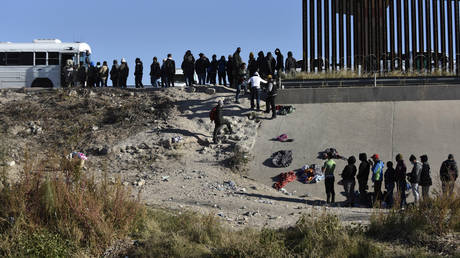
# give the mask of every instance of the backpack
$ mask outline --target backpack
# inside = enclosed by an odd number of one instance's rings
[[[216,120],[217,106],[213,108],[209,113],[209,117],[211,121],[215,121]]]
[[[293,151],[288,150],[286,151],[281,151],[277,152],[272,155],[272,164],[276,167],[289,167],[291,164],[293,159],[292,152]]]

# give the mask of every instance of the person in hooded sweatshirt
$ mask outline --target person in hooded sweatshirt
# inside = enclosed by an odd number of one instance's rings
[[[367,158],[367,154],[365,153],[360,153],[359,156],[360,163],[357,178],[359,186],[359,188],[360,200],[363,202],[367,202],[368,197],[367,193],[368,187],[368,183],[370,171],[371,166]]]
[[[167,57],[167,59],[165,63],[166,72],[168,87],[174,87],[175,76],[176,72],[176,67],[175,62],[172,57],[172,54],[168,54]]]
[[[98,87],[100,87],[102,83],[100,76],[100,73],[99,72],[101,68],[101,64],[102,63],[98,62],[96,64],[96,72],[97,70],[96,77],[95,86]]]
[[[286,60],[285,68],[286,72],[290,74],[294,74],[296,71],[296,65],[297,61],[296,60],[293,56],[293,54],[290,50],[288,53],[288,56]]]
[[[226,71],[227,62],[225,58],[225,56],[221,56],[220,60],[218,62],[218,77],[219,85],[222,85],[227,86]]]
[[[117,60],[113,60],[113,63],[112,67],[110,71],[110,78],[112,82],[112,87],[119,87],[119,68],[118,62]]]
[[[120,68],[119,66],[120,76],[120,87],[123,88],[127,88],[127,81],[129,74],[129,69],[128,65],[126,61],[126,59],[122,58]]]
[[[108,66],[107,61],[103,61],[103,64],[99,70],[99,76],[101,83],[101,87],[107,87],[107,82],[109,74],[109,70]]]
[[[161,70],[160,65],[156,56],[155,58],[154,56],[153,61],[150,67],[150,73],[151,83],[152,87],[158,88],[160,87],[159,82],[160,77],[161,79]]]
[[[144,88],[142,81],[143,77],[143,64],[140,58],[136,58],[135,63],[135,73],[134,71],[135,79],[135,87],[138,88]]]
[[[233,56],[229,54],[226,67],[227,77],[228,75],[228,81],[230,85],[230,87],[235,87],[233,79]]]
[[[372,181],[374,184],[374,193],[373,206],[376,207],[380,207],[380,203],[382,200],[382,192],[381,190],[383,178],[383,172],[385,164],[380,159],[378,154],[374,154],[371,158],[373,162],[372,171]]]
[[[430,166],[428,162],[428,156],[426,155],[421,155],[420,159],[422,163],[422,168],[420,178],[420,185],[422,188],[422,197],[425,201],[429,199],[429,191],[432,184],[432,181],[430,173]]]
[[[215,86],[217,84],[216,81],[217,71],[218,67],[218,63],[217,56],[215,54],[212,56],[212,60],[209,67],[209,82]]]
[[[397,163],[395,169],[395,178],[397,186],[398,197],[400,202],[398,207],[403,208],[406,204],[406,191],[407,185],[406,176],[407,168],[403,159],[403,158],[402,154],[397,154],[396,157],[396,161]]]
[[[161,67],[161,86],[164,88],[166,88],[168,84],[167,79],[167,74],[166,63],[167,59],[163,59],[163,61]]]
[[[284,57],[281,52],[279,48],[278,47],[275,51],[276,59],[276,64],[275,68],[276,72],[276,77],[279,82],[280,82],[281,78],[281,75],[284,71]]]
[[[88,87],[95,87],[97,79],[98,73],[98,71],[94,64],[94,62],[91,62],[90,65],[89,69],[88,67],[87,81]]]
[[[267,71],[267,75],[270,75],[275,76],[276,61],[272,55],[272,53],[270,52],[268,52],[266,58],[267,66],[268,70]]]
[[[274,81],[271,75],[269,75],[267,81],[268,81],[267,88],[266,108],[265,114],[266,113],[270,113],[270,109],[272,112],[272,119],[275,119],[276,117],[276,107],[275,100],[277,95],[278,87],[278,86]]]
[[[187,50],[184,56],[183,61],[181,65],[185,78],[186,87],[187,86],[193,86],[194,82],[195,61],[195,59],[192,53],[191,54],[191,50]]]
[[[205,85],[206,83],[206,75],[207,69],[210,64],[209,61],[203,53],[201,53],[199,54],[199,58],[195,63],[195,70],[197,74],[199,83],[199,85]]]
[[[268,74],[268,64],[263,51],[261,51],[258,53],[258,57],[256,61],[257,62],[258,72],[259,73],[261,77],[266,78]]]
[[[82,87],[86,87],[87,75],[87,69],[84,63],[82,61],[79,65],[77,73],[77,76],[79,84]]]
[[[411,183],[413,195],[414,195],[414,203],[417,205],[420,199],[419,189],[420,177],[422,169],[422,163],[419,162],[414,155],[411,155],[409,159],[413,166],[411,173],[407,176],[409,177],[409,182]]]
[[[241,79],[240,76],[240,70],[243,63],[242,59],[240,55],[241,51],[241,49],[242,48],[238,47],[233,55],[232,66],[233,64],[233,75],[234,85],[238,86]]]
[[[394,200],[394,196],[395,180],[396,182],[395,175],[395,170],[393,167],[393,162],[388,160],[387,164],[387,168],[384,175],[384,180],[385,188],[387,193],[384,199],[385,199],[388,208],[394,207],[393,206]]]
[[[254,73],[257,72],[258,68],[257,61],[255,58],[253,53],[251,51],[249,55],[248,65],[248,69],[249,75],[250,77],[254,76]]]
[[[355,178],[357,171],[357,169],[355,165],[356,161],[356,160],[355,156],[352,156],[348,158],[348,163],[344,168],[342,172],[342,177],[345,194],[346,198],[347,198],[346,205],[350,207],[354,207],[354,201],[355,183]]]

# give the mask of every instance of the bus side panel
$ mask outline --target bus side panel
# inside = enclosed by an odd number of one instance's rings
[[[17,88],[26,87],[26,69],[22,68],[18,68],[6,67],[0,67],[0,88]]]
[[[42,65],[44,66],[40,65],[38,66],[30,67],[30,72],[28,72],[27,77],[27,87],[31,87],[32,84],[35,79],[40,78],[47,78],[53,83],[53,87],[60,87],[60,73],[61,73],[59,65],[48,66]]]

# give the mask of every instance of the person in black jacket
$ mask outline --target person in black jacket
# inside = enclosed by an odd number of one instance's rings
[[[287,57],[286,62],[285,69],[286,73],[293,75],[296,71],[296,60],[293,56],[293,54],[290,50],[288,53],[288,59]]]
[[[212,60],[210,64],[209,71],[209,82],[215,86],[217,84],[216,81],[217,72],[218,66],[218,62],[217,57],[215,54],[212,56]]]
[[[186,86],[192,86],[194,83],[195,60],[195,59],[190,50],[187,50],[184,56],[184,58],[181,67],[184,73]]]
[[[394,202],[394,197],[393,197],[396,179],[395,173],[395,169],[393,167],[393,162],[389,161],[387,163],[387,170],[385,171],[384,178],[384,182],[387,195],[384,198],[385,202],[386,201],[388,209],[392,207]]]
[[[348,158],[348,163],[344,168],[342,172],[342,178],[345,194],[347,199],[346,201],[346,205],[350,207],[354,207],[354,204],[355,180],[357,169],[355,165],[356,161],[356,157],[352,156]]]
[[[221,56],[220,60],[218,62],[218,77],[219,85],[222,85],[227,86],[226,72],[227,62],[225,59],[225,56]]]
[[[241,49],[239,46],[234,53],[233,56],[232,64],[233,66],[233,75],[234,85],[237,86],[239,85],[239,81],[241,80],[240,75],[240,69],[243,63],[242,59],[240,55],[241,51]]]
[[[455,160],[453,155],[449,153],[448,159],[442,163],[440,170],[440,177],[442,184],[442,188],[443,194],[447,194],[450,196],[452,196],[455,185],[455,182],[458,176],[458,168]]]
[[[368,185],[369,175],[371,167],[370,163],[367,158],[367,154],[365,153],[360,153],[359,155],[359,159],[361,162],[359,166],[359,169],[357,177],[358,180],[360,197],[361,201],[367,202],[368,198],[367,192],[368,188]]]
[[[263,78],[267,78],[268,72],[268,64],[263,51],[261,51],[258,53],[258,57],[256,61],[257,63],[258,71],[259,75]]]
[[[175,62],[172,58],[172,54],[168,54],[167,57],[167,59],[165,63],[165,68],[167,80],[167,87],[174,87],[174,83],[176,71],[176,67]]]
[[[119,69],[120,75],[120,87],[123,88],[127,88],[127,79],[129,75],[129,68],[127,63],[125,59],[123,58],[122,57],[121,64]]]
[[[233,79],[233,57],[234,56],[230,55],[228,57],[226,69],[227,74],[230,87],[235,87]]]
[[[280,85],[281,79],[281,75],[284,71],[284,57],[281,52],[279,48],[278,47],[275,51],[276,59],[276,64],[275,68],[276,72],[276,76],[277,80],[279,83]]]
[[[266,58],[267,66],[268,70],[267,71],[267,75],[271,75],[273,76],[275,75],[276,61],[273,57],[271,52],[268,52]]]
[[[112,87],[118,87],[119,85],[119,67],[118,62],[117,60],[113,60],[113,64],[111,69],[110,72],[110,78],[112,82]]]
[[[159,88],[159,82],[158,82],[161,76],[161,70],[160,65],[156,56],[155,58],[154,56],[153,61],[150,67],[150,73],[151,83],[152,87]]]
[[[248,63],[248,67],[249,77],[255,76],[254,75],[254,73],[258,71],[258,67],[257,62],[255,58],[253,53],[251,52],[250,51]]]
[[[216,106],[215,111],[214,120],[215,126],[213,134],[213,141],[216,145],[218,143],[217,138],[218,135],[220,130],[225,126],[227,126],[227,128],[232,135],[233,133],[233,129],[232,131],[231,125],[229,121],[223,118],[223,101],[219,99],[217,107]]]
[[[135,63],[135,70],[134,74],[135,78],[135,87],[138,88],[144,88],[142,81],[143,75],[143,64],[140,58],[136,58]]]
[[[407,175],[407,168],[403,159],[403,158],[402,154],[397,154],[396,157],[397,164],[395,170],[395,180],[397,184],[398,196],[400,202],[398,207],[403,208],[406,204],[406,195],[407,183],[406,179]]]
[[[97,81],[98,71],[96,67],[95,67],[93,62],[91,62],[90,65],[89,69],[88,67],[87,80],[87,86],[90,87],[95,87],[96,81]]]
[[[419,183],[422,188],[422,196],[423,200],[428,200],[429,198],[429,193],[430,187],[432,184],[432,180],[430,174],[430,166],[428,162],[428,156],[423,154],[420,158],[422,163],[422,169],[420,177],[420,183]]]
[[[266,105],[266,109],[265,113],[270,113],[270,109],[272,112],[272,119],[275,119],[276,117],[276,110],[275,99],[277,94],[278,88],[278,86],[274,81],[271,75],[268,75],[267,91]]]
[[[203,53],[201,53],[199,54],[200,58],[195,62],[195,70],[198,76],[199,84],[201,85],[205,85],[206,81],[206,73],[207,69],[210,64],[209,61]]]
[[[80,63],[77,72],[77,76],[79,84],[82,87],[86,87],[87,73],[87,69],[84,64],[85,63]]]

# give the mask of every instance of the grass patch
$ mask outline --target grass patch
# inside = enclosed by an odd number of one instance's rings
[[[326,79],[342,79],[365,78],[374,78],[374,73],[361,73],[361,74],[356,71],[348,70],[342,70],[338,71],[333,71],[312,73],[302,72],[284,75],[283,80],[303,80]],[[398,77],[404,78],[405,77],[426,77],[449,76],[456,76],[456,74],[445,71],[439,69],[435,69],[430,73],[423,71],[409,71],[411,72],[396,71],[381,73],[376,73],[377,78]]]
[[[248,169],[248,165],[251,160],[252,157],[250,153],[243,151],[238,150],[234,150],[230,157],[224,160],[223,163],[235,173],[242,175],[247,175]]]

